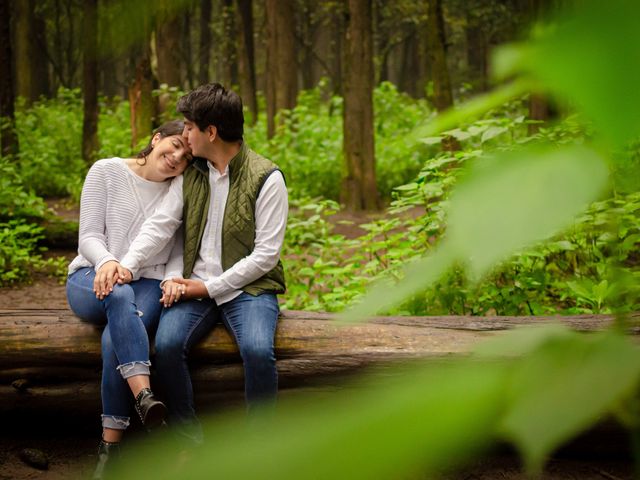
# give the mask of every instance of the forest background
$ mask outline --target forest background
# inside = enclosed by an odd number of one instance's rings
[[[373,279],[401,275],[402,264],[433,249],[445,231],[448,196],[469,159],[542,139],[562,145],[586,137],[589,126],[575,119],[571,107],[528,92],[512,97],[473,121],[453,127],[442,137],[424,135],[424,127],[436,113],[488,90],[496,82],[490,78],[490,58],[497,45],[522,39],[557,6],[551,1],[510,0],[359,2],[282,0],[276,1],[180,1],[140,2],[52,0],[2,2],[2,64],[6,66],[1,81],[2,137],[0,212],[0,285],[28,281],[35,270],[46,270],[64,278],[64,259],[42,258],[43,249],[76,225],[57,221],[42,199],[54,198],[77,204],[85,173],[96,158],[131,155],[162,121],[175,117],[175,101],[183,92],[212,79],[239,90],[244,100],[247,122],[246,139],[253,148],[278,163],[286,174],[292,207],[285,247],[289,288],[284,307],[337,312],[361,296]],[[618,181],[607,198],[602,198],[560,235],[518,253],[499,266],[481,283],[469,283],[462,265],[455,265],[434,285],[386,311],[403,314],[498,314],[591,313],[610,312],[613,290],[605,263],[614,261],[637,278],[640,198],[628,185]],[[358,217],[359,235],[342,236],[337,228],[346,211],[382,212]],[[638,162],[638,149],[631,146],[624,153],[630,162]],[[612,211],[623,213],[612,233]]]
[[[334,1],[199,1],[151,2],[26,0],[0,3],[2,143],[0,190],[0,282],[5,285],[28,281],[33,272],[47,270],[63,279],[67,261],[44,256],[43,248],[78,228],[55,217],[46,205],[51,198],[77,204],[84,176],[95,158],[128,155],[143,143],[155,125],[174,116],[174,104],[182,92],[213,79],[238,89],[246,105],[248,144],[280,165],[286,175],[292,206],[284,252],[289,287],[284,307],[338,312],[355,303],[351,318],[379,312],[396,314],[533,315],[552,313],[614,313],[617,321],[610,331],[585,336],[557,326],[509,334],[472,357],[443,366],[412,365],[324,403],[287,404],[275,417],[264,420],[264,431],[247,436],[240,418],[213,419],[214,438],[224,439],[209,456],[196,458],[189,473],[216,471],[229,478],[296,478],[315,477],[386,478],[412,472],[436,472],[495,441],[509,441],[519,449],[529,470],[537,473],[552,450],[609,413],[629,429],[637,468],[640,473],[639,350],[625,335],[639,309],[640,175],[640,41],[635,22],[640,10],[633,0],[568,2],[552,1],[433,0],[428,2]],[[136,467],[161,479],[171,474],[163,457],[154,452]],[[338,219],[363,211],[362,235],[340,235]]]

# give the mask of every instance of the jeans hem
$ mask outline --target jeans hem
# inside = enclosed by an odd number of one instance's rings
[[[105,415],[101,415],[102,421],[102,427],[111,429],[120,430],[126,430],[130,423],[129,417],[124,417],[112,415]]]
[[[138,375],[143,375],[150,376],[150,369],[151,361],[134,361],[128,363],[122,364],[116,367],[116,368],[120,373],[123,379]]]

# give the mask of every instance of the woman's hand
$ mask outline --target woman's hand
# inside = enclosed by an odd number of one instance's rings
[[[117,270],[118,276],[117,280],[118,284],[127,284],[131,282],[133,278],[131,271],[124,267],[119,264],[118,263]]]
[[[100,267],[96,273],[94,280],[93,290],[96,296],[99,300],[103,300],[113,290],[113,286],[116,282],[118,278],[118,268],[121,268],[119,262],[112,260],[106,262]]]
[[[160,301],[164,304],[165,307],[169,307],[178,300],[184,300],[204,298],[209,298],[209,293],[203,281],[178,278],[173,278],[173,279],[164,283],[163,288],[164,294]],[[169,291],[164,288],[170,285],[171,290]],[[173,302],[170,300],[173,298]],[[171,296],[173,292],[173,297]]]
[[[169,308],[174,303],[180,300],[183,294],[184,286],[174,281],[175,279],[169,280],[163,283],[162,288],[163,294],[160,301],[164,306],[165,308]]]

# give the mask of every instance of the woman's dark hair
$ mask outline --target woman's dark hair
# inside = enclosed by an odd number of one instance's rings
[[[144,158],[151,153],[153,149],[152,142],[153,138],[156,134],[160,134],[161,138],[176,135],[181,135],[184,129],[184,122],[181,120],[173,120],[163,124],[155,130],[152,134],[148,144],[145,148],[135,155],[135,158]]]
[[[227,142],[241,141],[243,137],[243,129],[244,121],[242,101],[239,95],[231,90],[227,90],[220,83],[209,83],[199,87],[179,99],[177,106],[177,111],[183,114],[185,118],[195,123],[200,131],[204,131],[209,125],[215,126],[221,139]]]

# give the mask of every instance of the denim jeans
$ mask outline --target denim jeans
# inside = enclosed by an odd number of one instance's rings
[[[266,293],[255,297],[243,292],[236,298],[219,306],[212,299],[192,300],[177,303],[163,310],[156,337],[156,368],[158,376],[166,395],[170,418],[179,434],[197,443],[202,441],[201,429],[195,413],[192,385],[187,362],[190,349],[210,331],[221,320],[236,340],[243,361],[245,377],[245,397],[249,408],[275,400],[277,392],[277,374],[274,347],[274,340],[279,308],[276,295]]]
[[[102,423],[103,427],[117,429],[126,429],[129,424],[129,415],[132,395],[126,379],[135,375],[149,375],[149,337],[153,337],[158,324],[162,306],[159,300],[161,296],[159,280],[142,278],[127,285],[115,285],[112,292],[102,300],[97,299],[93,291],[95,272],[93,268],[81,268],[68,277],[66,288],[68,302],[72,310],[81,320],[96,325],[105,325],[101,342],[103,366],[102,373],[101,393],[103,408]]]

